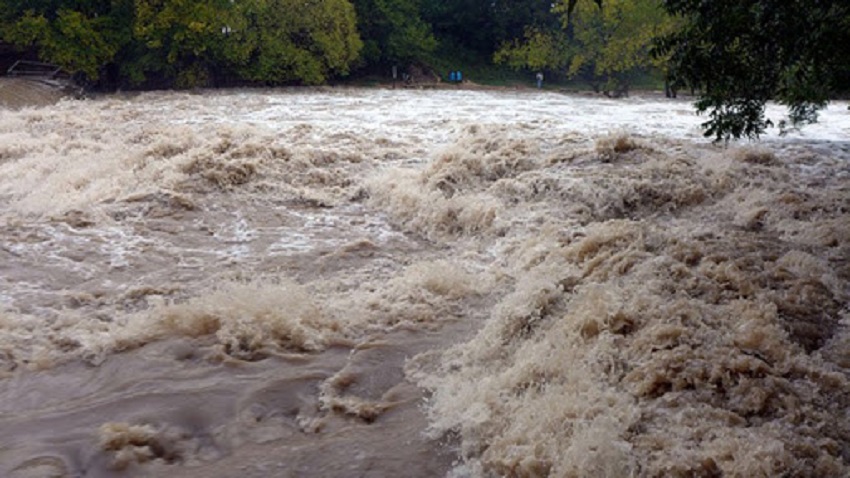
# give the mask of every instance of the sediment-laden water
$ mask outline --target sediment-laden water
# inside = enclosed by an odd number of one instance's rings
[[[0,113],[0,477],[153,476],[219,477],[318,476],[847,476],[850,471],[850,308],[850,113],[845,102],[831,105],[818,125],[756,144],[712,145],[703,140],[689,102],[646,96],[616,101],[533,91],[456,91],[316,89],[118,95]]]
[[[29,78],[25,77],[0,77],[0,107],[4,110],[16,110],[27,107],[44,106],[55,104],[69,94],[73,89],[68,81],[36,77]]]

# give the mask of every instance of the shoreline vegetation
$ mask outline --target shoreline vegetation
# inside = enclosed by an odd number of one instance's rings
[[[420,79],[408,82],[395,80],[388,76],[366,75],[320,85],[285,85],[271,86],[255,84],[248,84],[214,87],[208,86],[184,89],[166,88],[156,88],[119,90],[87,90],[69,79],[61,80],[51,80],[35,77],[19,77],[0,75],[0,108],[16,110],[27,106],[45,106],[63,99],[80,99],[106,97],[119,94],[140,94],[156,91],[182,91],[191,92],[241,90],[254,91],[319,91],[353,89],[493,91],[540,91],[548,93],[605,98],[605,93],[593,91],[591,86],[579,81],[552,81],[540,88],[536,87],[532,74],[526,82],[515,76],[507,81],[490,77],[482,80],[474,79],[466,79],[461,82],[451,82],[438,78],[435,73],[430,79]],[[652,85],[650,78],[644,86],[630,90],[628,96],[664,97],[663,86]],[[679,94],[681,98],[690,101],[694,98],[688,94]],[[614,101],[618,97],[608,96]]]
[[[305,3],[294,0],[264,0],[183,2],[176,0],[118,0],[111,2],[30,1],[0,0],[0,58],[10,45],[64,71],[87,90],[108,91],[183,89],[210,87],[321,85],[366,80],[376,74],[404,82],[421,78],[470,79],[480,84],[579,82],[606,96],[621,97],[636,89],[661,87],[669,98],[684,90],[696,95],[695,109],[708,115],[703,134],[719,142],[740,138],[757,138],[774,126],[786,132],[817,121],[818,114],[836,94],[847,92],[850,81],[850,5],[812,2],[799,5],[721,0],[708,5],[674,0],[575,0],[498,2],[415,0],[321,0]],[[770,100],[787,106],[787,116],[775,124],[763,115]],[[798,41],[799,32],[807,32],[806,41]]]

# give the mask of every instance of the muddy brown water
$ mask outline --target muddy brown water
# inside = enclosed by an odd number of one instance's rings
[[[689,103],[646,96],[617,101],[533,91],[513,92],[316,89],[312,90],[245,90],[115,95],[0,112],[0,477],[228,476],[847,476],[850,469],[848,282],[850,278],[850,127],[845,104],[830,105],[820,124],[783,138],[768,135],[762,143],[719,146],[704,142]]]
[[[31,78],[0,77],[0,108],[15,110],[27,107],[54,105],[69,93],[57,83],[49,80],[43,80]]]

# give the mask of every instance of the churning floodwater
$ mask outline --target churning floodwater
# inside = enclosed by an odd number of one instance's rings
[[[561,476],[848,476],[850,470],[850,111],[839,101],[822,113],[820,123],[782,137],[771,133],[760,142],[714,145],[704,140],[690,102],[646,95],[619,100],[536,91],[325,89],[120,94],[0,112],[0,477]]]

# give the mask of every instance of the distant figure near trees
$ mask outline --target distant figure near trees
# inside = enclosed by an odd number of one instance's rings
[[[542,88],[542,84],[543,82],[544,76],[542,72],[538,72],[536,75],[536,79],[537,89]]]
[[[664,86],[665,96],[668,98],[677,98],[677,90],[674,84],[670,80],[668,76],[665,76],[664,82]]]

